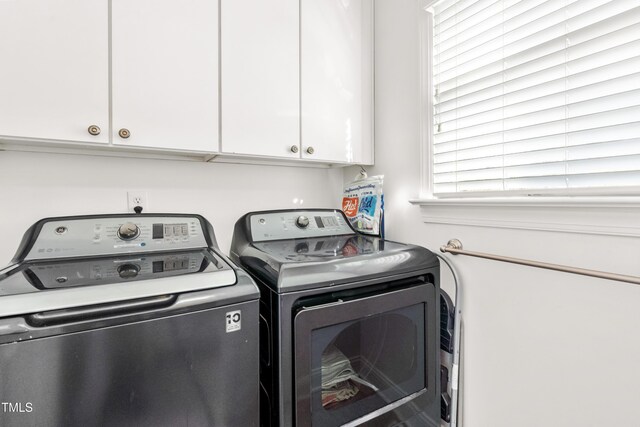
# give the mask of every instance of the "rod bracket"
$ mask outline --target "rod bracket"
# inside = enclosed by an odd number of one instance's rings
[[[458,239],[455,239],[455,238],[448,241],[446,246],[441,246],[440,251],[444,253],[448,252],[448,249],[462,250],[463,248],[462,242]]]

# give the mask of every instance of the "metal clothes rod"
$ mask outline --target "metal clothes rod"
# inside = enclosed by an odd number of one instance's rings
[[[580,268],[561,265],[528,260],[503,256],[472,251],[464,250],[461,241],[457,239],[450,239],[446,246],[441,246],[440,251],[444,253],[450,253],[456,255],[463,255],[494,260],[499,261],[522,265],[552,270],[605,279],[635,284],[640,286],[640,277],[625,275],[594,270]]]

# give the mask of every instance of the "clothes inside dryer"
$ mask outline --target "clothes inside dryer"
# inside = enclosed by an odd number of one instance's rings
[[[312,379],[312,401],[316,410],[311,413],[315,423],[325,423],[330,419],[341,422],[353,418],[354,414],[366,413],[386,405],[398,399],[423,389],[426,385],[424,362],[425,358],[424,327],[424,304],[416,304],[405,308],[334,325],[311,330],[311,348],[312,368],[312,378],[320,376],[319,381]]]

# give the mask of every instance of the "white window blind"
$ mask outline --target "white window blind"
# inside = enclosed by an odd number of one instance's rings
[[[571,194],[577,191],[612,192],[640,186],[640,0],[443,0],[434,6],[433,63],[434,100],[433,192],[442,196],[493,192],[521,194],[556,192]]]

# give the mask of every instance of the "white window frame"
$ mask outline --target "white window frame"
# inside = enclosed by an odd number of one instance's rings
[[[640,189],[636,187],[625,188],[615,195],[607,194],[608,190],[588,189],[573,191],[569,194],[563,190],[546,191],[528,195],[500,192],[440,197],[433,194],[433,86],[432,82],[433,16],[429,9],[439,0],[416,0],[419,4],[419,16],[420,94],[420,167],[421,173],[419,198],[409,201],[422,207],[422,217],[424,222],[436,224],[449,224],[498,228],[535,230],[631,237],[640,237]]]

